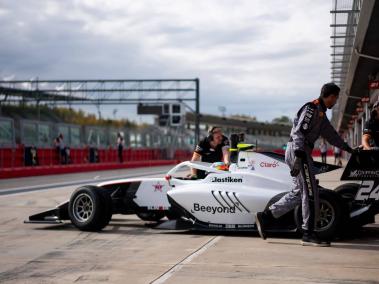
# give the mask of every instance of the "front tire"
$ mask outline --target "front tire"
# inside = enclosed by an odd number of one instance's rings
[[[112,215],[112,204],[110,196],[101,188],[96,186],[84,186],[79,188],[74,191],[70,198],[69,205],[69,216],[71,221],[74,226],[81,230],[86,231],[99,231],[103,229],[110,222]]]

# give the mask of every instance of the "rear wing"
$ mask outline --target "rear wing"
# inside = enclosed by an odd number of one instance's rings
[[[361,150],[361,151],[353,153],[350,158],[346,167],[341,177],[341,180],[379,180],[379,150]]]

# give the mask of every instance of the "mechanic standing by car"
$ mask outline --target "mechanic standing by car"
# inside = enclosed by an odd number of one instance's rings
[[[211,163],[219,162],[223,162],[228,165],[230,164],[229,141],[227,137],[223,135],[221,128],[217,126],[213,126],[209,128],[207,137],[199,141],[196,147],[192,157],[191,161],[199,161]],[[191,171],[191,179],[201,179],[205,177],[205,171],[199,170],[192,168]]]
[[[331,144],[351,153],[354,151],[342,139],[332,126],[326,115],[326,110],[332,108],[338,99],[340,88],[333,83],[328,83],[322,86],[320,97],[312,102],[307,103],[300,108],[294,120],[289,140],[285,154],[285,160],[290,169],[290,173],[293,178],[292,190],[285,195],[278,201],[262,212],[256,212],[256,223],[260,236],[266,240],[265,228],[275,219],[294,209],[298,205],[302,205],[302,226],[303,232],[302,245],[323,246],[330,246],[330,242],[326,240],[322,240],[314,233],[315,221],[317,220],[319,208],[319,194],[312,165],[313,161],[311,155],[314,146],[314,142],[318,139],[320,135],[324,138]],[[314,210],[312,210],[310,202],[311,197],[314,202]]]
[[[364,127],[362,139],[363,150],[369,150],[373,147],[379,147],[379,99],[378,101],[374,103],[371,114],[370,118],[366,123]]]

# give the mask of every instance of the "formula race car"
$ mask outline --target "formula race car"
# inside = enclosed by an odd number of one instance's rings
[[[227,170],[220,168],[218,164],[187,161],[179,164],[169,171],[164,178],[123,179],[80,187],[73,192],[69,200],[53,209],[30,216],[26,223],[48,223],[57,224],[69,219],[79,230],[98,231],[107,226],[114,214],[137,214],[142,220],[159,222],[165,216],[170,220],[158,223],[158,228],[218,231],[256,231],[254,213],[263,210],[282,197],[291,187],[290,170],[284,162],[284,156],[270,152],[255,152],[252,145],[245,145],[240,147],[233,158],[234,162]],[[379,211],[379,151],[362,151],[352,155],[342,176],[342,180],[352,180],[361,183],[348,183],[331,190],[320,187],[320,210],[317,225],[317,231],[321,237],[331,239],[344,230],[374,222],[374,217]],[[273,231],[295,231],[301,229],[301,207],[297,207],[277,220],[269,229]],[[207,171],[206,178],[194,180],[183,177],[182,170],[186,167]],[[315,173],[322,173],[336,169],[336,166],[314,162]]]

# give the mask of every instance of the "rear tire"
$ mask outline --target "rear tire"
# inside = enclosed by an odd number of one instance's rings
[[[111,198],[104,189],[96,186],[84,186],[79,188],[74,191],[70,198],[69,207],[69,216],[72,223],[79,229],[85,231],[99,231],[109,224],[112,216],[112,203]]]
[[[356,195],[360,187],[360,185],[355,183],[348,183],[341,185],[336,188],[335,191],[337,193],[341,196],[344,201],[348,204],[349,208],[351,208]]]
[[[342,198],[334,191],[324,189],[320,189],[319,193],[320,203],[320,216],[319,220],[316,225],[315,231],[320,238],[324,240],[332,240],[339,234],[341,229],[345,223],[346,217],[346,212]],[[295,210],[295,219],[298,230],[301,231],[302,229],[302,213],[301,206],[297,206]]]
[[[343,230],[346,235],[349,235],[359,230],[362,226],[366,224],[375,222],[375,215],[364,214],[361,216],[353,219],[349,218],[350,213],[360,207],[354,207],[355,197],[361,186],[360,184],[352,183],[348,183],[340,186],[335,189],[335,190],[343,199],[346,206],[347,214],[347,218]]]

